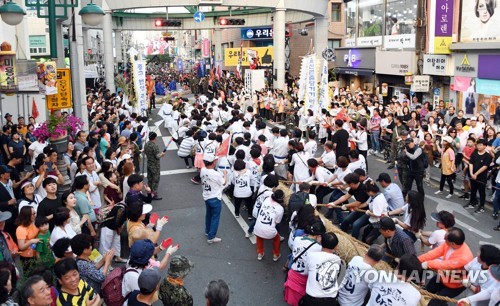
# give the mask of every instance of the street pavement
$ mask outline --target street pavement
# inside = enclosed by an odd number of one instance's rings
[[[200,186],[192,184],[190,180],[195,174],[195,170],[186,168],[182,159],[177,156],[175,143],[171,143],[161,163],[162,176],[160,182],[159,194],[164,200],[153,202],[153,210],[162,215],[167,215],[171,218],[162,234],[162,239],[171,237],[182,246],[177,254],[184,255],[194,262],[194,268],[185,280],[185,285],[194,297],[194,305],[205,305],[204,291],[210,280],[224,279],[228,284],[231,292],[229,305],[287,305],[283,301],[283,288],[284,276],[282,268],[290,251],[285,240],[281,246],[282,256],[278,262],[272,262],[272,246],[269,240],[265,243],[265,258],[261,261],[257,260],[255,240],[246,239],[244,235],[247,227],[246,212],[242,212],[242,218],[236,219],[232,211],[228,208],[233,206],[225,195],[219,228],[217,236],[223,239],[221,243],[208,245],[204,233],[204,225],[205,207]],[[475,215],[471,210],[467,210],[462,207],[466,202],[458,198],[461,193],[448,200],[444,198],[447,192],[442,195],[433,195],[437,189],[434,181],[431,185],[424,185],[426,195],[425,204],[427,215],[426,230],[435,230],[435,223],[429,218],[432,211],[447,210],[455,214],[458,226],[465,230],[466,240],[475,255],[481,243],[494,244],[500,248],[500,232],[493,231],[493,227],[499,223],[491,218],[491,209],[480,215]],[[377,157],[369,156],[370,176],[375,179],[382,172],[388,172],[393,178],[393,170],[388,170],[385,161]],[[157,143],[161,149],[167,144],[170,138],[162,125],[158,128],[153,124],[161,119],[154,111],[149,123],[151,129],[163,136]],[[287,225],[283,223],[281,227],[281,235],[287,237]],[[418,253],[421,253],[418,241],[415,245]],[[456,188],[460,190],[461,183],[457,179]]]

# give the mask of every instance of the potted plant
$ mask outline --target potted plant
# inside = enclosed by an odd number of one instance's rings
[[[59,154],[67,151],[68,141],[68,135],[73,140],[77,132],[83,128],[83,121],[79,118],[73,115],[63,115],[58,112],[52,112],[47,120],[39,125],[33,132],[33,135],[40,140],[49,140],[50,144],[54,146]]]

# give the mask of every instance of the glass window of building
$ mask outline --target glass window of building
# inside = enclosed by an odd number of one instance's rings
[[[415,17],[416,19],[417,5],[417,0],[387,0],[386,19],[386,35],[411,34],[415,34],[414,22]]]
[[[331,49],[339,48],[340,46],[340,44],[341,40],[337,39],[329,39],[328,42],[328,48]]]
[[[358,5],[359,9],[358,26],[358,32],[359,37],[365,37],[378,36],[382,35],[383,24],[384,22],[383,17],[383,12],[384,0],[360,0]]]
[[[347,18],[346,27],[346,32],[347,38],[355,38],[356,36],[356,21],[355,23],[356,17],[356,1],[351,1],[347,3],[346,4],[346,20]]]
[[[331,6],[331,21],[334,22],[341,22],[341,4],[339,3],[332,3]]]

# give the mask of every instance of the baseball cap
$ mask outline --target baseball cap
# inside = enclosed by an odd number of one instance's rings
[[[175,278],[182,278],[189,274],[192,269],[194,266],[194,264],[184,256],[180,255],[174,255],[170,261],[170,265],[168,273],[171,276]]]
[[[408,136],[409,134],[410,133],[406,130],[403,130],[400,134],[400,136]]]
[[[13,116],[9,113],[6,113],[4,117],[4,118],[11,117]]]
[[[160,271],[158,267],[154,267],[152,268],[144,269],[139,276],[138,281],[138,285],[141,293],[144,294],[150,294],[155,291],[161,279]]]
[[[431,214],[431,219],[436,222],[442,222],[442,219],[438,212],[434,212],[432,213]]]
[[[133,157],[129,154],[127,153],[122,156],[122,160],[124,160],[132,158]]]
[[[30,181],[25,181],[21,186],[21,190],[25,189],[23,188],[29,185],[33,185],[34,187],[34,184]]]
[[[473,116],[475,117],[471,117],[470,120],[473,121],[477,121],[477,117]]]
[[[127,140],[128,139],[124,136],[120,136],[118,140],[118,145],[120,145],[126,142]]]
[[[151,204],[143,204],[142,210],[142,214],[146,214],[152,211],[152,207],[153,208]]]
[[[135,241],[130,250],[130,261],[134,261],[132,262],[142,265],[146,265],[154,254],[155,248],[154,244],[151,240],[147,239],[143,239],[145,240],[139,240]]]
[[[453,139],[449,136],[444,136],[442,139],[442,141],[445,141],[450,144],[453,143]]]
[[[380,173],[377,179],[376,180],[377,182],[381,182],[381,181],[389,183],[391,182],[391,178],[389,174],[385,173]]]
[[[13,171],[7,167],[8,166],[3,165],[1,166],[0,167],[0,175],[7,173],[11,173]]]
[[[380,220],[380,228],[383,230],[390,230],[394,231],[396,228],[394,221],[389,217],[382,217]]]
[[[216,157],[214,154],[213,154],[207,153],[209,154],[204,154],[203,159],[203,161],[210,162],[211,162],[215,161]]]
[[[0,210],[0,222],[6,221],[10,219],[12,217],[12,213],[8,211],[2,212]]]

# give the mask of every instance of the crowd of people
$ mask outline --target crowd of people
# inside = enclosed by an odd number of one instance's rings
[[[453,298],[465,293],[464,303],[498,303],[500,294],[500,251],[494,245],[482,245],[477,258],[472,255],[463,230],[456,226],[453,214],[447,211],[426,212],[424,182],[433,166],[441,169],[439,195],[447,182],[449,190],[448,198],[456,196],[454,184],[463,180],[465,205],[477,214],[484,213],[486,190],[500,188],[500,177],[495,168],[500,161],[497,151],[500,141],[489,114],[481,112],[470,118],[441,102],[436,106],[413,99],[378,101],[376,96],[332,88],[332,102],[326,109],[312,109],[298,98],[298,80],[288,75],[286,89],[247,92],[242,81],[233,76],[212,76],[193,82],[194,77],[169,70],[155,76],[156,68],[150,70],[153,90],[149,92],[150,109],[159,108],[158,113],[179,148],[177,154],[188,167],[199,170],[190,182],[201,185],[206,208],[205,233],[209,245],[223,242],[217,235],[224,192],[234,203],[234,217],[248,219],[247,239],[255,236],[257,261],[265,260],[265,240],[273,240],[273,262],[281,259],[281,243],[286,240],[289,248],[285,266],[284,300],[290,305],[417,305],[422,295],[413,285],[422,286],[431,293]],[[149,130],[148,114],[140,114],[124,99],[122,90],[115,94],[101,88],[88,91],[89,131],[77,131],[66,152],[60,152],[44,139],[38,139],[32,134],[37,125],[33,117],[26,126],[21,116],[15,124],[8,113],[0,140],[4,165],[0,167],[0,292],[0,304],[53,305],[150,305],[159,299],[166,305],[193,305],[193,298],[182,284],[194,265],[185,256],[174,255],[180,247],[170,238],[160,239],[169,218],[153,212],[152,201],[160,201],[160,160],[166,154],[157,143],[158,134]],[[346,265],[337,254],[339,240],[317,213],[323,210],[324,217],[369,246],[366,256],[356,256]],[[209,282],[206,292],[207,305],[227,305],[230,289],[223,280]],[[389,171],[369,177],[368,158],[370,154],[387,156]],[[495,192],[493,198],[493,218],[497,219],[500,208],[500,192]],[[393,267],[394,272],[377,272],[373,266],[382,261]],[[418,256],[415,244],[418,240],[431,249]],[[428,215],[437,225],[433,231],[425,230]],[[155,101],[163,92],[171,98],[160,105]],[[70,190],[59,193],[67,178],[72,182]],[[441,299],[432,299],[429,305],[446,305]],[[193,100],[181,96],[183,92],[193,92]],[[167,277],[162,280],[161,270],[166,270]],[[147,171],[147,185],[141,174]],[[175,94],[179,82],[183,88]],[[57,166],[62,157],[64,166]]]

